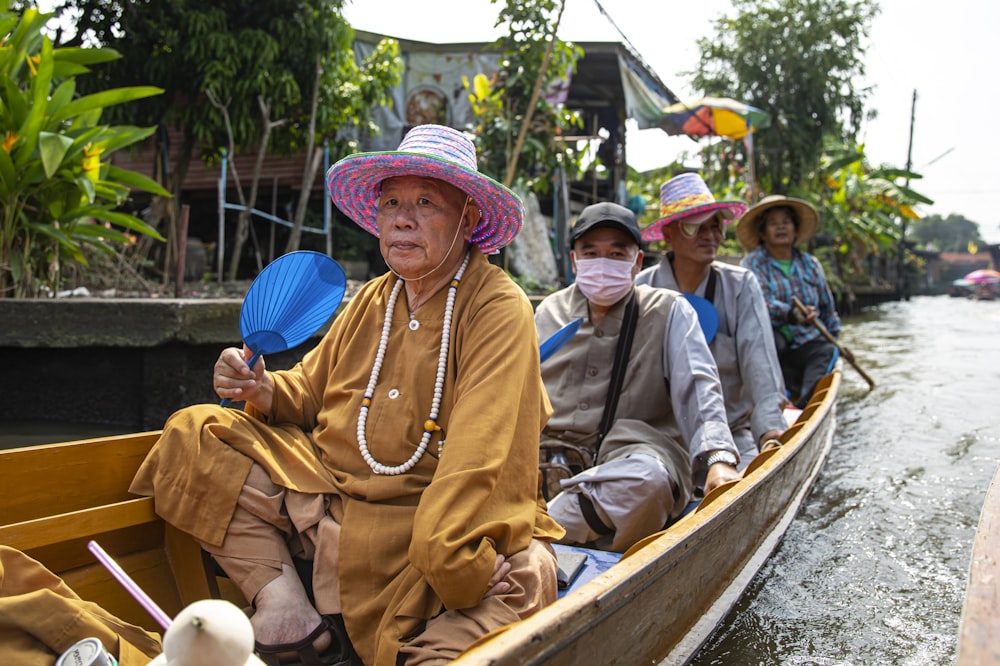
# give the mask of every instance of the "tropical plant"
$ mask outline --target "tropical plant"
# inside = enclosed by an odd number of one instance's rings
[[[817,206],[822,222],[821,234],[825,247],[818,254],[829,258],[832,270],[827,272],[850,284],[866,283],[871,279],[868,265],[872,259],[887,261],[894,257],[897,261],[901,251],[903,220],[914,221],[920,219],[914,208],[921,204],[933,204],[932,200],[909,186],[910,180],[919,180],[922,176],[918,173],[888,165],[873,166],[868,162],[863,145],[839,142],[829,139],[818,167],[794,194],[811,201]]]
[[[474,130],[481,170],[507,185],[539,192],[547,191],[553,172],[560,166],[578,166],[580,157],[574,146],[561,141],[560,136],[569,130],[581,127],[580,114],[567,110],[558,99],[583,52],[581,48],[561,40],[556,35],[565,4],[564,0],[506,0],[494,25],[508,25],[509,33],[498,39],[494,46],[502,52],[499,72],[492,81],[482,74],[465,81],[477,125]]]
[[[307,154],[288,249],[296,248],[325,142],[335,157],[353,151],[352,135],[378,132],[371,121],[372,109],[389,103],[388,94],[401,75],[396,41],[384,40],[370,57],[357,64],[353,55],[354,32],[342,17],[343,0],[220,0],[209,3],[193,3],[182,0],[132,2],[124,0],[56,0],[57,7],[75,17],[76,33],[67,37],[68,45],[90,41],[120,49],[127,57],[106,73],[106,82],[121,85],[148,80],[166,89],[164,97],[144,104],[141,111],[150,122],[180,127],[184,137],[182,145],[170,147],[174,164],[167,189],[178,195],[198,146],[205,161],[217,162],[224,147],[230,153],[254,150],[259,158],[247,191],[238,179],[236,190],[241,206],[254,207],[263,154],[301,152]],[[234,238],[228,274],[234,278],[249,225],[249,215],[242,215]],[[157,150],[167,151],[165,142],[158,142]]]
[[[114,152],[146,138],[156,129],[102,124],[100,119],[105,108],[160,94],[162,89],[146,86],[111,89],[82,96],[77,95],[77,77],[90,72],[90,66],[119,58],[119,54],[111,49],[87,48],[56,48],[43,31],[51,15],[27,8],[22,14],[0,13],[0,80],[3,86],[0,122],[3,143],[0,152],[0,205],[3,209],[0,230],[0,296],[35,297],[45,292],[54,293],[60,288],[64,261],[88,263],[83,249],[90,247],[113,253],[118,246],[129,243],[136,233],[163,240],[149,224],[119,208],[128,201],[132,188],[167,196],[167,192],[150,178],[114,166],[109,159]]]
[[[921,179],[921,174],[888,165],[873,167],[868,162],[862,145],[830,144],[811,182],[811,189],[820,193],[820,211],[824,224],[824,232],[843,242],[853,242],[864,246],[867,251],[877,253],[897,246],[901,238],[900,219],[919,220],[915,207],[920,204],[933,204],[931,200],[909,186],[909,181]]]

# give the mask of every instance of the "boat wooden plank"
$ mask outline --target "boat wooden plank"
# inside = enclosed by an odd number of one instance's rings
[[[81,597],[112,611],[119,618],[152,631],[164,631],[116,579],[112,578],[101,564],[95,561],[79,567],[61,572],[60,576],[73,591]],[[116,561],[145,593],[151,597],[168,615],[173,616],[186,605],[179,587],[169,574],[171,567],[164,549],[144,549],[132,552],[119,552],[114,555]]]
[[[14,523],[123,501],[134,498],[128,491],[128,484],[158,436],[158,431],[149,432],[0,451],[0,478],[4,479],[8,496],[3,498],[3,523]],[[52,489],[58,489],[58,493],[51,493]]]
[[[156,520],[152,498],[139,498],[110,504],[7,525],[0,526],[0,542],[22,551],[28,551],[70,540],[78,539],[137,525]]]
[[[1000,665],[1000,563],[1000,470],[998,466],[986,495],[973,545],[967,590],[960,626],[958,666]]]
[[[195,600],[220,595],[217,582],[205,554],[193,538],[169,526],[155,514],[153,498],[135,496],[127,491],[134,474],[159,435],[157,431],[127,435],[0,451],[0,478],[9,479],[9,491],[0,495],[0,543],[15,548],[36,559],[61,578],[82,598],[93,601],[123,620],[156,631],[163,630],[86,548],[89,541],[94,539],[171,616]]]

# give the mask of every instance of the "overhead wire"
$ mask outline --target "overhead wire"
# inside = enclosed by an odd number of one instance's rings
[[[634,58],[649,72],[654,71],[643,58],[636,47],[632,43],[603,6],[599,0],[594,0],[595,5],[600,13],[608,22],[620,36],[623,44],[629,51]],[[711,126],[702,118],[696,114],[692,108],[687,105],[684,101],[677,98],[678,103],[682,104],[686,110],[690,112],[707,129],[711,132]],[[694,136],[688,135],[691,139],[696,139]]]

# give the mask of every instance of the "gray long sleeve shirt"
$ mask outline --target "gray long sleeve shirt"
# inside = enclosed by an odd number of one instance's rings
[[[770,320],[759,283],[752,272],[744,268],[717,261],[712,264],[719,271],[713,301],[719,316],[719,326],[715,338],[709,346],[717,364],[723,389],[728,420],[735,441],[741,452],[755,450],[760,437],[769,430],[784,430],[787,426],[782,413],[785,389],[774,345]],[[635,283],[676,290],[678,286],[670,261],[665,257],[658,265],[645,269],[638,276]],[[695,294],[704,297],[708,281],[708,275],[696,289]]]

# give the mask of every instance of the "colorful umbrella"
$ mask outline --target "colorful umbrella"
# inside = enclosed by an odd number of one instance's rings
[[[980,269],[970,272],[969,274],[965,275],[963,279],[974,283],[993,282],[1000,282],[1000,272],[988,269]]]
[[[755,166],[753,155],[753,132],[770,126],[770,116],[765,111],[730,98],[705,97],[691,102],[679,102],[663,108],[659,126],[670,135],[685,135],[695,138],[710,136],[717,136],[729,139],[742,139],[746,147],[749,166],[748,185],[752,194],[754,192]]]
[[[695,138],[707,136],[718,136],[731,139],[742,139],[754,131],[768,127],[770,123],[770,116],[765,111],[730,98],[705,97],[691,102],[679,102],[663,108],[659,126],[670,135],[687,135]]]

